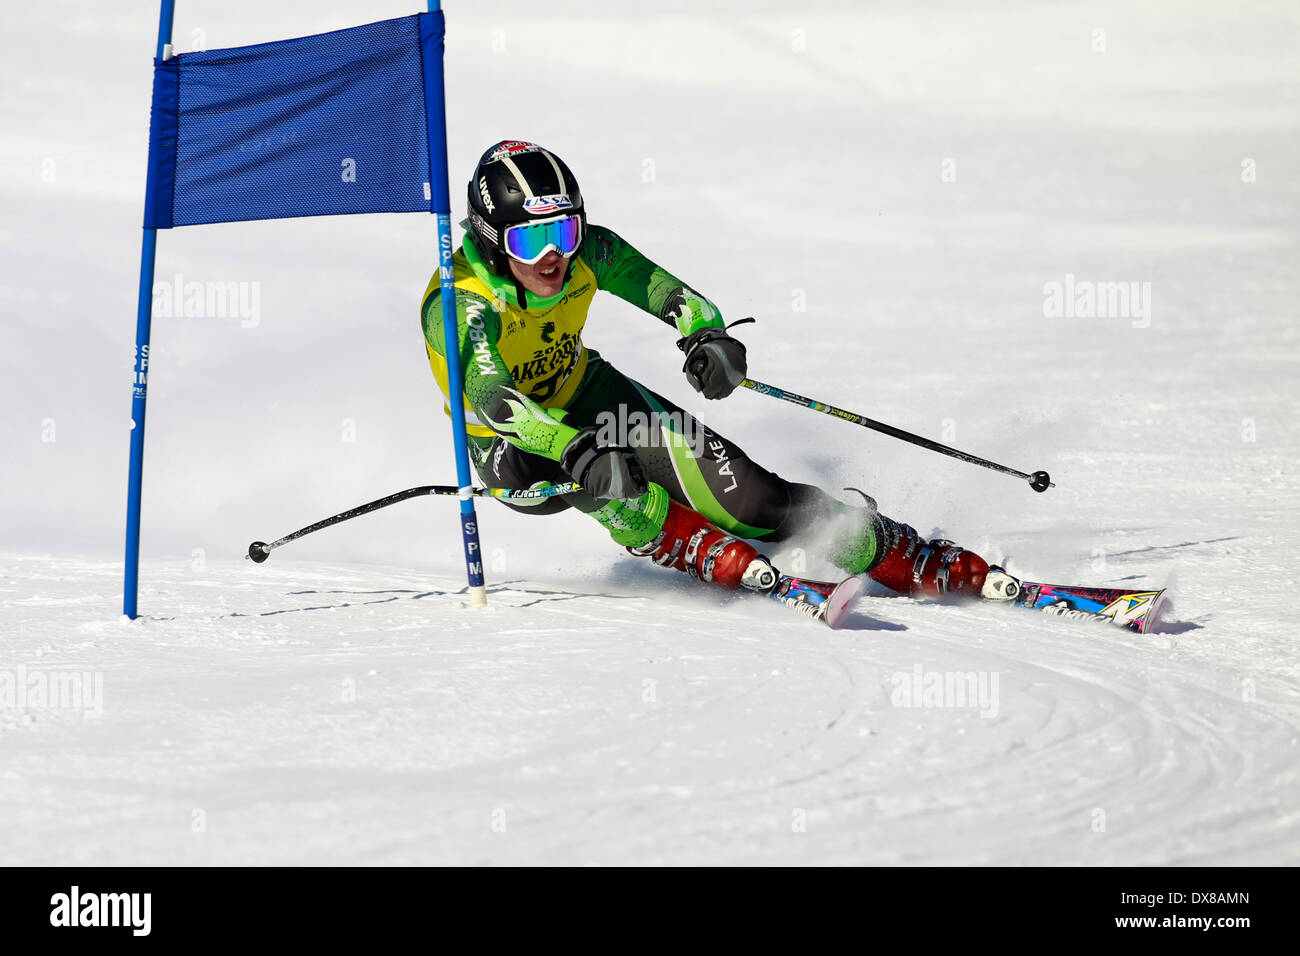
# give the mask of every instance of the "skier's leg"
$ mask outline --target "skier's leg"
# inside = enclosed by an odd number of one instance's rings
[[[730,534],[752,539],[779,540],[773,536],[785,520],[791,504],[790,483],[752,461],[736,444],[710,429],[670,401],[624,375],[597,356],[589,361],[588,377],[569,406],[568,422],[579,426],[594,425],[609,441],[634,447],[646,468],[650,480],[665,487],[673,500],[697,512]]]
[[[675,498],[683,494],[665,442],[658,440],[660,433],[643,428],[628,442],[626,436],[609,435],[607,439],[634,445],[641,454],[652,482],[647,492],[636,499],[599,501],[582,492],[552,498],[503,500],[503,504],[525,513],[552,514],[570,507],[590,514],[607,529],[615,543],[724,588],[748,587],[768,591],[776,582],[776,571],[752,546],[719,528]],[[578,396],[587,396],[587,401],[572,400],[565,412],[565,421],[580,428],[605,422],[608,416],[640,412],[643,425],[652,406],[644,401],[638,387],[593,353]],[[522,451],[502,438],[487,442],[471,442],[471,455],[481,478],[488,486],[526,488],[572,480],[556,462]],[[661,454],[647,454],[642,445],[652,442]],[[699,475],[690,473],[688,482],[699,483]],[[672,491],[655,478],[672,483]]]
[[[667,492],[660,486],[652,484],[647,494],[636,499],[599,501],[582,492],[539,499],[501,499],[501,503],[522,513],[550,515],[572,508],[592,515],[608,530],[619,545],[636,547],[644,545],[662,531],[669,504]],[[489,487],[532,488],[573,480],[556,462],[524,451],[498,436],[489,445],[474,447],[472,458],[481,479]]]
[[[771,588],[777,578],[769,563],[749,545],[719,531],[700,516],[672,501],[663,486],[651,483],[647,493],[636,499],[598,501],[583,493],[539,499],[501,500],[505,505],[523,513],[551,515],[572,507],[590,514],[609,531],[613,541],[637,554],[653,555],[655,547],[671,537],[665,551],[680,538],[684,539],[673,550],[672,555],[658,562],[731,590],[746,585],[763,591]],[[570,480],[557,463],[523,451],[498,436],[491,443],[471,444],[472,458],[482,481],[490,487],[528,488]],[[752,564],[755,569],[745,576]]]
[[[981,557],[945,541],[927,542],[910,527],[880,514],[869,498],[866,507],[855,507],[838,500],[815,486],[788,481],[757,464],[729,439],[708,428],[673,403],[622,374],[601,359],[590,370],[592,387],[581,389],[570,408],[586,423],[596,424],[612,415],[624,433],[615,437],[636,448],[652,480],[664,485],[675,502],[688,506],[723,532],[763,542],[779,542],[797,536],[820,541],[829,561],[851,574],[865,573],[890,588],[909,594],[964,595],[979,594],[989,567]],[[655,554],[663,560],[672,548],[667,544]],[[646,425],[632,418],[639,413]]]
[[[641,499],[598,501],[582,493],[553,498],[502,502],[525,513],[552,514],[571,506],[594,516],[610,533],[614,541],[631,551],[724,587],[768,588],[776,580],[769,561],[739,538],[778,543],[798,534],[824,540],[830,561],[851,574],[866,573],[887,586],[906,593],[951,594],[978,593],[989,567],[980,557],[944,542],[925,542],[910,528],[867,508],[852,507],[811,485],[789,482],[752,461],[735,443],[706,427],[684,410],[625,376],[593,353],[583,385],[569,407],[566,422],[609,429],[609,440],[636,448],[653,484]],[[473,456],[481,477],[488,485],[521,488],[570,480],[557,463],[522,451],[499,438]]]
[[[606,507],[592,514],[611,532],[611,538],[634,555],[648,557],[657,564],[684,572],[697,579],[731,590],[742,588],[768,592],[777,582],[777,573],[768,559],[749,544],[722,530],[697,512],[675,501],[661,485],[652,483],[646,495],[637,500],[607,503]]]
[[[578,427],[595,426],[607,442],[635,447],[651,482],[650,491],[640,499],[602,503],[571,501],[606,526],[614,540],[632,552],[726,588],[771,589],[778,576],[768,560],[740,538],[779,540],[777,529],[785,522],[791,499],[788,482],[754,463],[735,444],[708,429],[684,410],[623,375],[593,352],[582,387],[568,405],[565,421]],[[805,485],[809,492],[830,498]]]
[[[872,579],[902,593],[935,597],[975,597],[981,594],[990,566],[981,556],[942,539],[927,541],[912,528],[876,512],[872,518],[876,526],[873,532],[879,557],[865,570]]]
[[[572,480],[560,468],[557,462],[523,451],[500,437],[495,437],[489,445],[470,442],[471,458],[480,477],[487,487],[526,489]],[[569,508],[573,503],[560,496],[545,498],[527,499],[501,499],[502,503],[514,510],[531,514],[554,514]]]
[[[613,540],[636,554],[653,556],[661,544],[665,553],[656,562],[679,569],[705,581],[733,590],[742,586],[768,591],[776,582],[776,573],[752,546],[718,530],[698,514],[672,501],[663,486],[652,483],[646,494],[637,499],[598,501],[583,493],[540,499],[501,500],[504,505],[525,513],[554,514],[572,507],[590,514],[609,531]],[[482,480],[491,487],[527,488],[570,480],[556,462],[523,451],[498,437],[489,445],[475,447],[474,462]]]
[[[937,596],[979,596],[990,567],[980,556],[941,539],[928,543],[911,527],[879,513],[874,500],[864,495],[866,507],[852,507],[811,486],[791,484],[792,504],[785,524],[776,532],[783,538],[800,534],[821,542],[828,561],[851,574],[865,574],[890,588],[906,594]]]

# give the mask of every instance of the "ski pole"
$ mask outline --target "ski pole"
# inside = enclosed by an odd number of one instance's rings
[[[411,498],[428,495],[466,498],[472,496],[511,500],[544,498],[571,493],[580,490],[580,484],[568,482],[527,489],[488,488],[470,487],[460,489],[452,485],[431,485],[409,488],[353,508],[315,523],[269,543],[258,541],[250,543],[246,557],[257,563],[262,563],[268,558],[271,551],[289,542],[332,525],[369,513]]]
[[[1032,489],[1040,493],[1055,485],[1046,471],[1039,471],[1029,474],[950,447],[856,413],[844,410],[777,387],[746,378],[739,384],[754,391],[833,416],[880,432],[930,450],[1026,480]]]

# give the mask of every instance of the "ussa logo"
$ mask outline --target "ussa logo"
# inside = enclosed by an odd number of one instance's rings
[[[524,207],[527,212],[534,215],[538,215],[553,212],[560,209],[571,208],[573,204],[567,194],[557,194],[553,195],[532,197],[525,200]]]
[[[58,893],[51,897],[50,924],[55,927],[131,927],[134,936],[149,936],[151,929],[151,893],[81,893],[78,886],[73,885],[69,893]]]

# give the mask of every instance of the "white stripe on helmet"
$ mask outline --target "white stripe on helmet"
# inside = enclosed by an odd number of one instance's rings
[[[564,176],[558,164],[552,154],[542,148],[540,151],[547,159],[551,164],[555,172],[559,185],[558,193],[566,195],[569,191]]]
[[[528,200],[536,197],[530,185],[516,164],[510,156],[503,156],[501,160],[510,170],[521,186]]]

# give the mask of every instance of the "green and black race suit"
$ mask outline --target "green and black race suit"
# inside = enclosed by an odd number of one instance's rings
[[[570,279],[560,294],[545,300],[528,293],[521,305],[516,283],[491,273],[467,240],[453,257],[464,406],[472,460],[485,484],[498,487],[530,487],[538,483],[571,480],[557,464],[565,446],[581,427],[609,428],[608,441],[636,448],[651,481],[734,535],[763,540],[780,540],[815,519],[843,508],[815,487],[788,482],[750,460],[741,449],[663,397],[624,375],[584,344],[582,337],[592,299],[598,290],[609,291],[673,327],[677,337],[724,324],[718,309],[707,299],[651,261],[610,230],[592,225],[573,259]],[[432,276],[421,309],[429,362],[445,397],[448,390],[439,275]],[[507,503],[531,513],[549,513],[570,505],[594,513],[601,505],[582,493],[556,498]]]

